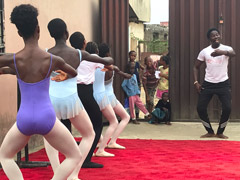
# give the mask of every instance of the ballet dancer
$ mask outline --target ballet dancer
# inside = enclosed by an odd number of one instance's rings
[[[110,139],[116,128],[118,123],[118,121],[110,103],[107,96],[105,92],[105,84],[104,86],[105,73],[104,68],[106,68],[107,67],[102,64],[101,63],[95,71],[95,79],[93,83],[93,95],[104,117],[108,120],[110,124],[106,131],[100,144],[99,145],[98,149],[95,154],[95,156],[107,157],[111,157],[115,155],[105,151],[105,148],[109,139]],[[98,47],[96,43],[94,42],[88,42],[86,46],[86,51],[87,51],[91,54],[95,54],[97,57],[98,51]]]
[[[80,142],[79,147],[82,154],[82,158],[80,163],[75,169],[68,179],[71,180],[77,180],[80,169],[92,145],[95,135],[92,124],[87,113],[84,108],[78,96],[77,91],[77,77],[60,82],[50,81],[50,98],[53,105],[58,119],[69,119],[73,125],[79,132],[82,136],[81,144]],[[91,61],[100,62],[105,64],[109,64],[112,58],[100,58],[96,56],[93,56],[85,51],[76,50],[66,45],[66,41],[69,36],[66,23],[62,19],[56,18],[48,22],[48,29],[50,33],[51,37],[55,38],[55,46],[49,49],[48,52],[61,57],[71,66],[75,69],[79,67],[81,59],[84,58],[84,60]],[[44,140],[47,154],[52,166],[54,173],[59,165],[58,151],[51,146]],[[51,74],[54,76],[54,73]]]
[[[131,75],[123,72],[119,70],[120,69],[115,66],[114,67],[114,71],[106,71],[105,78],[105,88],[107,96],[114,111],[121,119],[121,120],[114,132],[109,143],[108,142],[107,148],[121,149],[125,149],[125,147],[120,145],[116,142],[119,136],[122,132],[128,123],[130,119],[130,117],[122,105],[117,99],[114,93],[113,86],[113,81],[115,72],[120,75],[127,79],[131,79]],[[99,45],[99,56],[102,57],[109,57],[110,55],[110,51],[109,46],[105,43],[103,43]],[[100,146],[101,142],[101,140],[99,144]]]
[[[50,74],[53,70],[58,69],[67,73],[68,77],[74,77],[78,73],[61,58],[48,53],[38,47],[38,43],[40,31],[37,18],[38,14],[38,10],[30,4],[21,4],[23,5],[16,6],[11,13],[11,22],[16,25],[19,34],[23,39],[25,46],[22,50],[13,55],[4,55],[0,57],[0,67],[8,67],[15,71],[21,92],[21,103],[20,108],[17,114],[16,121],[6,135],[0,148],[0,161],[5,173],[10,180],[23,180],[23,175],[14,160],[14,155],[22,149],[27,143],[31,135],[36,134],[40,134],[55,148],[63,154],[66,158],[58,167],[54,173],[52,180],[66,180],[81,160],[81,154],[74,139],[71,134],[61,122],[56,120],[56,116],[49,97],[49,88]],[[66,79],[66,77],[62,79],[62,73],[54,78],[58,81]]]
[[[103,164],[96,163],[91,161],[93,153],[96,147],[102,132],[103,125],[102,124],[102,114],[98,105],[95,100],[93,96],[93,83],[95,79],[95,69],[103,64],[98,63],[88,62],[83,60],[77,70],[78,71],[77,80],[78,95],[83,104],[83,105],[87,112],[93,125],[93,126],[95,133],[95,138],[91,148],[82,166],[82,168],[103,168]],[[84,49],[86,45],[86,41],[83,34],[80,32],[75,32],[70,36],[70,40],[71,46],[77,49]]]

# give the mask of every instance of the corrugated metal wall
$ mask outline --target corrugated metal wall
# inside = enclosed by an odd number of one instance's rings
[[[232,88],[232,108],[231,119],[239,121],[240,119],[240,113],[239,109],[240,105],[240,85],[239,81],[240,75],[240,47],[240,20],[239,22],[240,13],[239,9],[240,5],[240,0],[169,0],[170,14],[169,12],[170,30],[170,53],[171,57],[170,72],[170,84],[171,100],[173,108],[173,120],[188,121],[198,120],[198,116],[196,110],[197,98],[198,96],[193,85],[193,66],[200,50],[209,45],[209,43],[206,37],[206,33],[210,27],[217,27],[221,31],[222,37],[222,43],[233,47],[236,52],[237,56],[231,59],[229,66],[229,72]],[[216,96],[209,105],[209,117],[218,121],[221,113],[221,106]],[[203,81],[204,73],[204,67],[202,69],[199,80]],[[222,25],[218,23],[221,15],[224,21]]]
[[[108,43],[111,49],[111,54],[115,61],[115,65],[117,65],[123,72],[128,59],[128,35],[129,13],[129,1],[127,0],[101,0],[101,11],[102,39],[101,43],[102,42]],[[124,97],[123,92],[121,86],[123,79],[116,75],[114,81],[114,88],[117,98],[123,102]]]

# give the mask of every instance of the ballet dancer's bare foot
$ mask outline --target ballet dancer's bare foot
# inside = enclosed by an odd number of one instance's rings
[[[107,152],[105,151],[101,152],[97,152],[95,153],[96,155],[96,157],[114,157],[115,155]]]
[[[216,134],[216,137],[219,138],[224,139],[228,139],[228,137],[222,134]]]
[[[215,134],[213,133],[207,133],[199,137],[202,138],[208,138],[215,137]]]
[[[125,147],[120,145],[116,143],[112,143],[114,144],[109,144],[108,143],[107,148],[112,149],[127,149]]]

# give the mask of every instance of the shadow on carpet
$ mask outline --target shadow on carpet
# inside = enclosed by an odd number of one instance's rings
[[[105,150],[111,153],[115,153],[115,157],[109,157],[105,158],[101,157],[93,157],[91,161],[104,164],[104,168],[98,169],[82,169],[79,175],[80,180],[240,180],[240,142],[236,141],[208,141],[186,140],[141,140],[119,139],[118,143],[128,148],[124,150],[108,149]],[[48,167],[25,169],[21,169],[25,180],[50,180],[53,174],[50,166]],[[48,160],[44,149],[30,155],[30,161],[46,161]],[[7,178],[2,170],[0,170],[0,180],[7,180]],[[64,157],[60,154],[61,161]]]

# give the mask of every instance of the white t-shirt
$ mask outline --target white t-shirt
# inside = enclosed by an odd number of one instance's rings
[[[78,73],[77,78],[77,84],[87,84],[85,85],[92,84],[94,82],[95,78],[95,72],[96,68],[103,67],[104,65],[100,63],[96,63],[87,61],[86,60],[82,60],[78,68],[77,69]],[[97,54],[93,54],[91,55],[96,55],[97,57]]]
[[[213,57],[212,58],[211,53],[215,51],[216,49],[213,49],[211,45],[202,50],[199,54],[197,59],[201,61],[205,61],[206,65],[205,74],[205,81],[212,83],[217,83],[222,82],[228,79],[228,63],[229,57],[224,55]],[[217,49],[227,51],[231,51],[233,50],[232,47],[220,44],[220,45]]]

